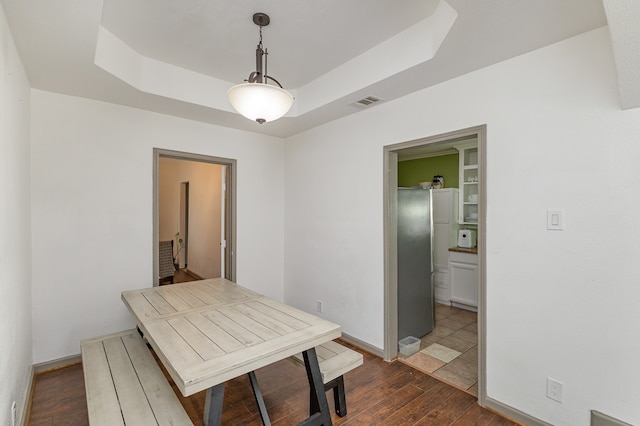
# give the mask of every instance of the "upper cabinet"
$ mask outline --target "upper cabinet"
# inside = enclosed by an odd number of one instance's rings
[[[478,188],[478,152],[477,143],[456,147],[459,152],[459,220],[460,224],[478,225],[478,199],[479,195]]]

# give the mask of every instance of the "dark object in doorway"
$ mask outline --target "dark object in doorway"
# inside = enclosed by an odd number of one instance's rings
[[[168,241],[159,241],[159,285],[168,284],[173,284],[174,274],[176,270],[173,261],[173,239]]]

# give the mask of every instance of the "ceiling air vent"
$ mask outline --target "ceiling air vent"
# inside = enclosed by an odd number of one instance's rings
[[[383,101],[381,98],[374,96],[368,96],[366,97],[361,99],[350,104],[348,105],[359,107],[368,107],[376,103]]]

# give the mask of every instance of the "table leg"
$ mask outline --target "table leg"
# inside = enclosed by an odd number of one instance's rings
[[[255,399],[258,406],[262,421],[264,426],[271,426],[270,420],[268,414],[264,400],[254,371],[248,373],[248,374],[252,387]]]
[[[204,407],[203,425],[207,426],[221,426],[225,382],[219,384],[207,389]]]
[[[309,424],[318,425],[331,426],[332,422],[328,404],[326,397],[325,388],[322,379],[315,349],[315,347],[303,352],[303,356],[311,393],[310,402],[310,417],[300,425],[305,425]]]

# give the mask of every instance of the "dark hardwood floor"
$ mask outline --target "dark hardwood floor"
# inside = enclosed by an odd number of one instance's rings
[[[174,274],[173,283],[179,283],[193,281],[200,279],[201,279],[192,274],[187,270],[189,269],[178,269]]]
[[[364,353],[364,365],[348,373],[345,378],[348,415],[340,419],[333,411],[332,393],[327,394],[335,425],[453,425],[457,426],[476,425],[513,425],[517,424],[478,406],[476,398],[465,392],[439,381],[400,362],[387,363],[370,354]],[[37,426],[88,425],[82,365],[77,364],[37,375],[33,390],[31,410],[28,425]],[[304,369],[290,360],[284,360],[256,371],[273,426],[295,425],[308,415],[308,386]],[[247,375],[227,382],[225,389],[223,425],[261,425],[261,424]],[[174,385],[175,391],[195,425],[202,425],[204,391],[184,399]]]

